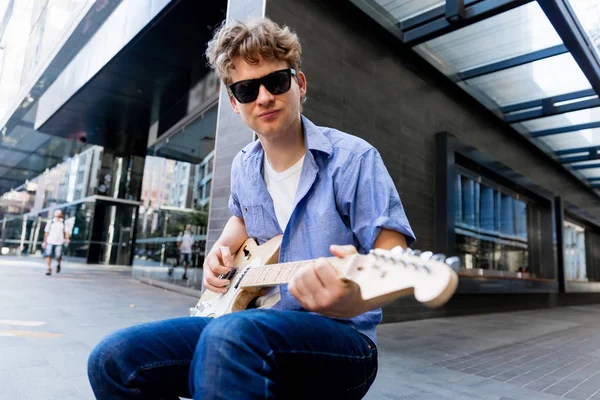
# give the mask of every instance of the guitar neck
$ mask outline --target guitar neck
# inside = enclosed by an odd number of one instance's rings
[[[307,260],[305,261],[293,262],[287,263],[271,264],[258,267],[252,267],[247,271],[240,284],[240,288],[250,288],[276,286],[288,283],[298,270],[311,264],[314,260]],[[335,257],[327,258],[338,271],[340,271],[344,262],[343,260]]]

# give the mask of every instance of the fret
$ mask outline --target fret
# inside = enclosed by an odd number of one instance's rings
[[[285,270],[285,268],[278,268],[277,271],[275,278],[274,276],[275,281],[279,281],[281,280],[281,276],[282,274]]]
[[[308,265],[315,260],[309,260],[307,261],[290,262],[277,264],[270,264],[258,267],[252,267],[247,273],[242,282],[242,287],[246,287],[273,286],[288,283],[299,269]],[[328,259],[333,263],[335,268],[339,268],[339,262],[333,262],[338,260],[334,257]]]

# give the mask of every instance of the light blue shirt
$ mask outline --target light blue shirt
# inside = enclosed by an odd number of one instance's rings
[[[234,158],[231,174],[231,194],[228,207],[236,217],[243,219],[249,236],[255,238],[261,244],[274,237],[283,233],[279,259],[279,263],[314,259],[332,256],[329,250],[331,244],[353,244],[362,254],[369,253],[382,228],[398,231],[404,235],[410,247],[416,239],[405,214],[399,195],[378,151],[364,140],[331,128],[317,126],[302,115],[302,122],[307,150],[294,202],[294,207],[286,229],[282,232],[276,217],[273,202],[264,182],[262,170],[264,151],[258,139],[248,145]],[[380,308],[345,321],[376,342],[375,328],[383,320]],[[287,310],[302,310],[301,304],[287,291],[287,284],[280,287],[281,299],[273,308]]]

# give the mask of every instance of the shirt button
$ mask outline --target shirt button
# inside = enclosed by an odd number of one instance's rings
[[[247,207],[243,207],[243,212],[247,212]]]

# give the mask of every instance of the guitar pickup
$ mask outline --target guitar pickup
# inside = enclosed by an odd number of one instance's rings
[[[222,274],[218,276],[219,279],[223,279],[230,280],[236,273],[238,269],[239,268],[234,267],[226,274]]]

